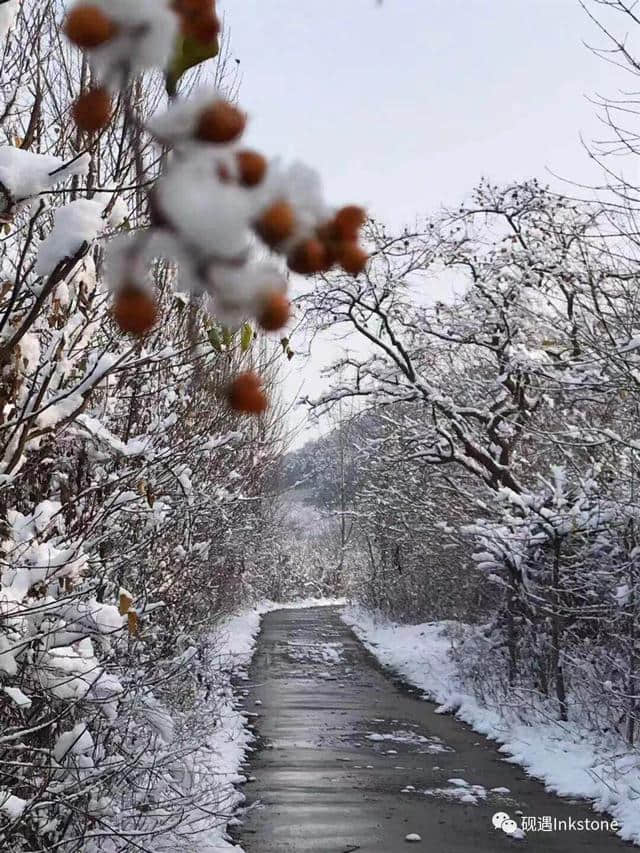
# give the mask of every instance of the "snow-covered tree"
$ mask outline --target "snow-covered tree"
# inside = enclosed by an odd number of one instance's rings
[[[572,712],[593,715],[604,729],[623,729],[630,742],[635,738],[637,665],[636,563],[638,410],[637,375],[637,249],[630,212],[617,206],[580,202],[554,194],[533,181],[500,188],[484,182],[461,208],[438,215],[414,232],[391,236],[375,222],[369,226],[372,260],[357,279],[327,273],[304,301],[307,316],[320,329],[342,324],[356,333],[361,342],[327,371],[335,381],[313,406],[322,412],[349,398],[361,407],[360,421],[377,425],[361,440],[363,480],[356,497],[354,514],[371,558],[358,585],[368,603],[401,617],[467,614],[485,620],[490,653],[483,647],[466,661],[481,690],[492,684],[501,696],[520,687],[539,694],[563,720]],[[450,280],[460,294],[445,304],[427,298],[431,280]]]

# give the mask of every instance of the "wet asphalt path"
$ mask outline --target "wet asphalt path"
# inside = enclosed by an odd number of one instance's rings
[[[553,853],[606,853],[635,849],[605,831],[528,832],[525,840],[515,840],[491,825],[492,814],[504,811],[519,822],[519,814],[579,820],[600,818],[583,802],[565,800],[546,793],[542,785],[526,776],[520,768],[507,763],[494,745],[451,716],[435,714],[435,707],[393,680],[377,664],[338,616],[338,608],[312,608],[303,610],[282,610],[265,615],[252,667],[246,705],[260,742],[246,769],[252,778],[244,789],[251,807],[241,818],[238,839],[248,853],[396,853],[410,849],[444,853],[493,853],[515,849]],[[423,841],[408,844],[405,835],[418,833]]]

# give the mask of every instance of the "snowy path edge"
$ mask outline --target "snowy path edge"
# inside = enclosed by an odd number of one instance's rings
[[[451,713],[482,735],[501,744],[500,751],[508,756],[505,761],[519,765],[531,776],[543,781],[547,790],[558,795],[590,800],[595,811],[608,813],[618,821],[620,838],[640,846],[640,772],[637,752],[628,750],[621,738],[604,743],[601,734],[555,722],[511,720],[498,711],[482,705],[462,683],[450,653],[452,646],[451,633],[467,627],[455,622],[434,622],[415,625],[401,625],[386,620],[360,607],[350,606],[341,611],[341,618],[382,665],[388,667],[424,693],[425,697],[438,705],[437,713]]]
[[[230,816],[229,824],[209,827],[194,837],[197,841],[199,853],[225,853],[232,850],[236,853],[243,853],[242,848],[230,841],[227,828],[237,822],[231,815],[244,802],[244,795],[239,788],[246,780],[241,770],[254,738],[248,727],[248,718],[242,708],[242,695],[236,686],[248,678],[248,670],[255,652],[263,615],[274,610],[294,608],[301,609],[309,607],[343,605],[344,599],[307,599],[300,602],[282,603],[265,600],[225,618],[209,636],[209,643],[215,650],[215,661],[221,671],[227,673],[227,683],[221,688],[219,725],[208,737],[207,745],[210,753],[214,758],[214,765],[209,771],[218,788],[220,802],[224,804],[224,812]]]

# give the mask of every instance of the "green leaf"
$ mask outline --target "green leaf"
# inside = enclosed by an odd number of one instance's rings
[[[203,43],[187,36],[179,36],[176,42],[174,54],[170,67],[166,75],[166,92],[171,96],[176,94],[177,84],[184,73],[206,61],[215,57],[219,51],[219,43],[217,37],[211,43]]]
[[[226,349],[230,349],[233,344],[233,340],[234,336],[232,332],[227,326],[222,326],[222,340]]]
[[[253,330],[250,324],[245,323],[242,328],[240,341],[241,343],[241,349],[243,353],[247,352],[251,345],[253,337]]]
[[[216,327],[211,327],[208,332],[208,338],[211,345],[214,350],[219,353],[222,352],[222,343]]]

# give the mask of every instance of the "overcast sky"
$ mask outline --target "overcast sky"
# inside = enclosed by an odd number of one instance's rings
[[[442,205],[461,200],[483,175],[500,182],[536,176],[556,184],[548,170],[574,180],[597,182],[600,176],[580,145],[580,133],[588,140],[601,134],[594,107],[586,98],[597,92],[613,94],[628,83],[622,75],[590,52],[583,42],[602,45],[602,38],[575,0],[372,0],[227,0],[223,7],[231,32],[232,56],[240,61],[240,100],[251,116],[250,142],[268,154],[303,160],[320,170],[330,203],[362,202],[377,219],[399,228]],[[327,357],[327,344],[319,345],[312,363],[303,366],[286,380],[287,392],[293,395],[303,378],[307,388],[319,386],[317,367]]]

